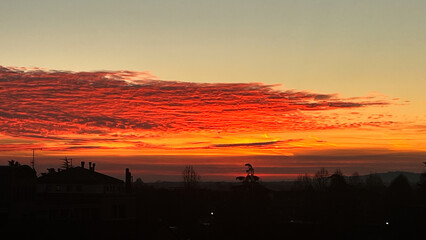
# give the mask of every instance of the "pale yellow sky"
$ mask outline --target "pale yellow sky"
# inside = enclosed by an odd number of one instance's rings
[[[337,94],[343,98],[374,96],[392,102],[389,106],[365,108],[365,116],[380,114],[386,116],[383,120],[398,122],[393,129],[351,132],[352,130],[338,130],[314,132],[302,132],[266,133],[272,138],[285,139],[302,137],[305,142],[292,144],[313,145],[315,149],[354,148],[365,146],[403,151],[412,149],[425,150],[426,106],[426,1],[375,0],[371,1],[350,0],[298,1],[257,1],[253,0],[177,1],[166,0],[120,1],[55,0],[35,1],[3,0],[0,9],[0,66],[37,67],[56,70],[84,71],[105,70],[122,70],[149,71],[163,80],[205,83],[226,83],[257,82],[280,85],[275,88],[285,90],[291,89],[328,94]],[[264,133],[227,139],[236,142],[246,139],[258,141]],[[166,141],[181,143],[181,138],[171,138]],[[327,142],[315,143],[317,138]],[[220,150],[228,154],[233,150]],[[156,138],[148,140],[155,144]]]
[[[41,67],[62,70],[148,70],[162,79],[195,82],[262,82],[270,84],[281,84],[286,88],[303,89],[329,93],[334,92],[352,96],[367,95],[371,90],[393,97],[407,98],[425,104],[423,90],[426,86],[426,26],[426,2],[422,1],[219,1],[82,1],[47,1],[2,1],[0,12],[0,29],[2,33],[0,57],[0,64],[6,66]]]

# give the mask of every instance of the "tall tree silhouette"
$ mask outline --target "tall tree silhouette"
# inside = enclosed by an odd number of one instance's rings
[[[412,189],[408,180],[406,176],[399,174],[390,184],[388,190],[388,196],[391,203],[395,206],[399,206],[408,204],[411,200],[412,194]]]
[[[65,158],[61,160],[63,160],[62,168],[66,170],[67,169],[72,167],[72,159],[68,158],[65,156]]]
[[[426,201],[426,171],[425,171],[420,175],[419,180],[419,182],[417,184],[419,188],[419,197],[425,201]],[[424,166],[426,167],[426,162],[423,162]]]
[[[236,177],[236,179],[242,181],[244,183],[255,183],[259,181],[259,177],[254,175],[254,169],[251,164],[247,163],[244,165],[248,167],[248,169],[246,171],[247,175],[245,176],[240,176]]]

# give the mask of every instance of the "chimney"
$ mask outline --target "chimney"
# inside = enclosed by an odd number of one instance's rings
[[[132,178],[131,174],[128,167],[127,169],[126,167],[125,178],[125,189],[127,193],[130,193],[132,190],[132,185],[131,187],[132,181],[131,183],[132,179]]]
[[[97,164],[93,163],[91,171],[92,170],[94,173],[95,169],[95,165]]]
[[[83,161],[81,161],[81,167],[84,168],[85,164],[85,162]]]
[[[89,170],[93,169],[92,168],[92,162],[89,162]]]

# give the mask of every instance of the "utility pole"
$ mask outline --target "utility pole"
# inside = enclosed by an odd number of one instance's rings
[[[33,148],[32,151],[33,154],[32,157],[31,165],[33,170],[35,170],[35,150],[42,150],[42,148]]]

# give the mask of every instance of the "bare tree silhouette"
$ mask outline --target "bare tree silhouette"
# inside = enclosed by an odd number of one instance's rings
[[[297,178],[295,182],[295,186],[297,190],[303,190],[305,191],[314,189],[313,188],[312,183],[312,179],[310,175],[307,173],[303,174],[300,174]]]
[[[185,188],[190,189],[195,188],[198,184],[201,179],[201,177],[195,170],[192,165],[186,165],[182,173]]]

